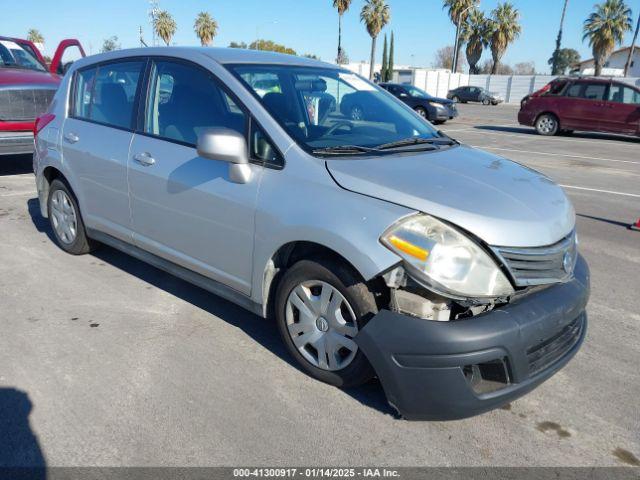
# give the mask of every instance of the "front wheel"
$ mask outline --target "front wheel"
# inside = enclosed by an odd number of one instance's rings
[[[416,107],[415,110],[420,116],[426,119],[428,119],[428,114],[426,110],[422,107]]]
[[[482,104],[486,106],[490,105],[491,101],[488,99],[486,98],[482,100]]]
[[[286,272],[279,284],[276,294],[276,319],[280,333],[288,350],[305,372],[314,378],[337,387],[349,387],[361,385],[374,377],[374,371],[354,339],[370,318],[378,312],[373,294],[351,268],[336,260],[319,259],[299,261]]]
[[[550,114],[543,114],[538,117],[535,124],[536,131],[541,135],[546,136],[553,136],[557,134],[559,130],[559,124],[558,120],[554,115]]]

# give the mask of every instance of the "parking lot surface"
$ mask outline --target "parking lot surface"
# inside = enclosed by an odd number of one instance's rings
[[[48,222],[39,215],[30,157],[0,158],[0,463],[58,466],[205,466],[227,465],[408,466],[571,466],[634,465],[640,456],[640,312],[636,304],[640,290],[640,233],[626,229],[640,214],[640,139],[590,134],[545,138],[516,123],[517,107],[460,105],[461,116],[442,128],[456,139],[538,169],[565,187],[577,210],[580,247],[593,272],[589,333],[583,349],[565,369],[527,396],[502,409],[471,419],[453,422],[409,422],[396,418],[377,383],[345,392],[314,381],[293,366],[280,341],[274,325],[200,289],[106,247],[89,256],[71,257],[52,243]]]

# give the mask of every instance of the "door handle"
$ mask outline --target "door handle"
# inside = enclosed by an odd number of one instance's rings
[[[156,161],[155,160],[149,153],[143,152],[145,153],[141,153],[134,155],[133,159],[138,163],[143,166],[147,166],[146,167],[154,165]]]
[[[78,142],[81,139],[75,134],[70,132],[66,134],[65,135],[64,137],[66,141],[73,144]]]

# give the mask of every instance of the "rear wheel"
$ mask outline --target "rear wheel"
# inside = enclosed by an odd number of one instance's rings
[[[537,119],[535,125],[536,130],[540,135],[549,136],[553,136],[557,134],[559,130],[559,123],[557,117],[552,114],[541,114]]]
[[[318,259],[299,261],[284,274],[276,292],[276,319],[280,333],[288,350],[305,372],[318,380],[340,387],[360,386],[375,376],[372,367],[353,339],[378,310],[373,294],[352,269],[337,260]]]
[[[49,220],[57,243],[62,249],[68,253],[75,255],[80,255],[88,253],[94,249],[97,244],[87,237],[84,224],[81,217],[80,212],[76,198],[67,184],[59,179],[55,179],[50,186],[47,207]]]
[[[460,98],[457,96],[453,96],[452,99],[452,101],[456,103],[460,103]]]

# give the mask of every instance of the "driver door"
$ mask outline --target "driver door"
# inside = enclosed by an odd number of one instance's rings
[[[134,241],[141,248],[190,270],[224,284],[244,294],[250,294],[254,236],[254,217],[258,189],[263,171],[262,167],[252,164],[252,176],[248,183],[238,184],[230,180],[228,162],[200,158],[196,149],[198,134],[206,128],[217,127],[228,128],[246,134],[247,116],[225,91],[211,73],[194,64],[170,60],[158,60],[153,63],[148,87],[149,91],[143,131],[135,134],[131,146],[129,162],[129,179]]]

